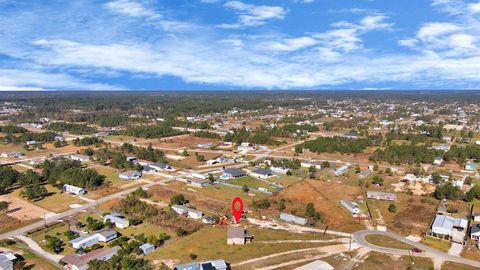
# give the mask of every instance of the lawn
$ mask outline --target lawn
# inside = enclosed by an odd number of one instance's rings
[[[472,267],[474,266],[467,265],[451,262],[445,262],[442,266],[442,270],[480,270],[480,268]]]
[[[298,177],[293,176],[281,175],[280,176],[276,176],[272,178],[268,179],[269,182],[281,184],[284,187],[286,187],[297,182],[301,181],[302,179]]]
[[[367,235],[365,238],[366,241],[377,246],[385,247],[389,248],[406,249],[410,249],[413,247],[412,246],[387,236],[381,235],[375,234],[377,235]]]
[[[46,247],[47,243],[44,236],[48,235],[56,237],[62,240],[66,244],[63,246],[64,250],[59,254],[64,255],[71,253],[75,253],[75,250],[71,246],[67,237],[62,234],[69,230],[68,224],[64,223],[59,224],[61,225],[56,225],[56,224],[52,226],[36,232],[34,232],[28,236],[38,244],[45,250],[51,253],[54,253]]]
[[[269,189],[267,190],[273,189],[269,184],[262,181],[249,176],[245,176],[247,177],[243,177],[229,180],[227,182],[231,184],[241,186],[246,185],[250,188],[256,188],[254,189],[263,188]]]
[[[426,258],[416,257],[411,258],[407,256],[396,258],[392,256],[386,254],[374,252],[370,252],[367,258],[359,266],[354,269],[359,270],[381,270],[385,269],[394,270],[401,270],[408,269],[409,265],[413,265],[418,268],[414,269],[433,269],[433,263],[430,259]]]
[[[435,238],[426,236],[421,242],[424,244],[437,249],[444,252],[448,252],[451,246],[451,242],[449,241]]]
[[[222,226],[220,227],[207,227],[193,234],[172,242],[158,249],[154,252],[148,255],[147,258],[155,260],[168,259],[179,259],[182,264],[191,261],[188,254],[194,254],[198,256],[197,261],[208,260],[215,258],[220,258],[224,259],[230,263],[235,263],[249,259],[285,251],[306,248],[310,247],[321,246],[321,244],[290,243],[284,244],[263,244],[258,242],[272,237],[280,237],[280,235],[276,236],[272,236],[271,231],[249,230],[255,237],[254,243],[241,246],[227,246],[226,241],[226,227]],[[276,231],[274,234],[281,233]],[[292,237],[291,235],[285,238]]]
[[[84,201],[71,195],[67,193],[64,193],[56,188],[50,185],[45,185],[46,189],[48,190],[49,194],[48,196],[40,200],[36,201],[30,201],[34,204],[40,207],[56,213],[63,212],[70,209],[70,205],[75,204],[80,204],[84,203]],[[24,188],[18,188],[11,193],[11,194],[23,199],[20,194]]]
[[[22,255],[23,258],[26,264],[24,268],[23,269],[46,270],[56,269],[60,269],[61,268],[40,257],[35,254],[29,249],[27,245],[20,241],[17,241],[15,244],[11,245],[6,245],[5,247],[14,251]]]

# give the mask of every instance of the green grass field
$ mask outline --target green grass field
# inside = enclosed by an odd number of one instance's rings
[[[301,243],[294,243],[272,244],[260,243],[261,241],[272,240],[301,239],[319,239],[319,236],[307,235],[295,235],[287,232],[266,230],[248,229],[249,233],[253,234],[255,238],[254,243],[241,246],[227,246],[226,241],[226,227],[222,226],[220,227],[207,227],[193,234],[169,243],[163,247],[148,255],[146,257],[153,260],[168,259],[178,259],[183,263],[191,261],[188,254],[194,254],[198,256],[197,261],[208,260],[215,258],[220,258],[224,259],[230,263],[234,263],[271,254],[292,250],[320,246],[323,244]]]
[[[46,247],[47,245],[47,241],[45,241],[45,236],[48,235],[56,237],[60,239],[65,243],[64,250],[59,254],[64,255],[71,253],[75,253],[75,251],[71,246],[67,237],[63,235],[63,233],[69,230],[67,224],[61,224],[61,225],[43,229],[43,230],[36,232],[35,232],[28,236],[30,237],[45,250],[51,253],[54,253]]]
[[[266,188],[270,190],[272,189],[269,184],[262,181],[249,176],[245,176],[247,177],[243,177],[235,179],[228,180],[227,182],[234,185],[238,185],[241,186],[246,185],[250,188],[256,188],[254,189],[262,188]]]
[[[400,241],[394,239],[390,237],[382,235],[367,235],[365,238],[366,241],[370,243],[378,246],[391,248],[404,249],[410,249],[413,247]]]
[[[439,239],[431,237],[426,237],[420,241],[424,244],[437,249],[444,252],[448,252],[451,246],[451,242],[446,240]]]

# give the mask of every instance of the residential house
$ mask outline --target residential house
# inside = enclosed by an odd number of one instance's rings
[[[204,213],[198,210],[189,208],[183,205],[173,205],[171,206],[172,210],[173,210],[180,215],[186,215],[190,218],[195,219],[201,219]]]
[[[348,171],[349,167],[349,165],[344,165],[336,169],[331,171],[335,176],[339,176],[344,174]]]
[[[335,270],[335,268],[326,262],[321,260],[317,260],[312,262],[297,268],[294,269],[296,270]]]
[[[5,251],[1,251],[3,252],[0,252],[0,270],[13,270],[14,268],[14,262],[17,258],[13,253]]]
[[[226,262],[223,260],[212,260],[214,261],[210,261],[198,263],[191,263],[180,265],[175,266],[172,270],[225,270],[230,269]]]
[[[104,137],[109,136],[109,133],[107,132],[99,132],[95,134],[95,137]]]
[[[110,248],[103,248],[94,250],[88,253],[82,255],[76,254],[69,254],[62,258],[61,260],[65,265],[64,269],[75,270],[88,270],[88,262],[95,260],[107,261],[113,257],[121,248],[118,246]]]
[[[396,195],[392,193],[380,192],[371,191],[367,191],[367,198],[372,199],[381,200],[392,201],[396,201]]]
[[[237,150],[242,151],[251,151],[255,149],[254,146],[247,142],[244,142],[240,144],[237,148]]]
[[[286,175],[287,174],[289,170],[288,168],[276,167],[270,167],[270,170],[274,173]]]
[[[138,163],[138,159],[136,157],[130,156],[125,158],[127,159],[126,160],[131,163],[136,164]]]
[[[466,219],[459,218],[455,218],[447,215],[443,215],[437,214],[431,228],[431,235],[437,237],[448,239],[454,242],[463,243],[464,238],[468,222]]]
[[[444,161],[442,157],[438,156],[437,158],[436,156],[433,162],[433,164],[438,166],[442,165]]]
[[[64,184],[63,189],[65,192],[77,195],[82,195],[86,194],[86,190],[83,188],[67,184]]]
[[[241,227],[237,227],[229,226],[227,230],[227,244],[230,245],[243,245],[247,243],[249,243],[253,241],[253,236],[249,235],[245,229],[245,228]]]
[[[71,159],[76,161],[85,162],[90,160],[89,156],[78,154],[71,154],[70,156],[70,160]]]
[[[280,219],[284,221],[285,221],[298,224],[301,225],[306,225],[307,223],[307,219],[305,218],[300,217],[293,215],[285,213],[281,213],[280,215]]]
[[[108,220],[114,224],[115,224],[116,227],[119,228],[123,229],[129,227],[129,223],[128,219],[124,217],[117,213],[111,213],[113,214],[108,214],[104,216],[104,223],[107,219]]]
[[[474,221],[479,222],[480,222],[480,213],[474,213],[472,217]]]
[[[139,247],[143,254],[146,255],[154,251],[155,250],[155,246],[149,243],[145,243],[143,244]]]
[[[123,179],[124,180],[135,180],[139,179],[142,175],[142,173],[138,171],[134,171],[130,170],[131,171],[126,171],[119,174],[119,178]]]
[[[157,172],[157,170],[153,168],[148,165],[144,165],[146,166],[143,166],[142,171],[143,174],[152,174],[156,172]]]
[[[211,216],[206,216],[208,217],[205,217],[202,219],[202,223],[207,224],[208,224],[212,225],[217,223],[217,219],[215,217]]]
[[[470,237],[471,239],[476,241],[480,241],[480,224],[473,224],[470,228]]]
[[[54,139],[56,142],[64,142],[65,140],[66,139],[62,136],[55,136]]]
[[[347,200],[341,200],[341,205],[349,211],[352,215],[356,215],[360,214],[360,210],[357,203]]]
[[[223,168],[223,174],[222,178],[228,179],[244,177],[245,176],[247,176],[247,173],[244,171],[240,169],[234,168]]]
[[[171,169],[173,168],[169,165],[164,163],[156,162],[158,163],[152,163],[148,165],[150,167],[158,171],[172,170]]]
[[[94,233],[81,236],[70,241],[72,245],[72,247],[76,249],[89,247],[99,242],[103,242],[105,243],[117,238],[117,232],[113,230],[109,229],[105,229]]]
[[[251,176],[256,178],[267,179],[273,176],[274,176],[273,171],[270,169],[263,168],[259,168],[250,173]]]
[[[28,146],[41,144],[41,142],[34,140],[29,140],[31,141],[27,141],[26,144],[27,146],[28,144]]]
[[[15,151],[10,151],[12,152],[3,152],[1,153],[1,157],[6,158],[18,158],[22,156],[23,156],[23,154]]]
[[[194,178],[190,179],[187,179],[188,184],[195,187],[202,188],[206,186],[210,183],[208,179]]]

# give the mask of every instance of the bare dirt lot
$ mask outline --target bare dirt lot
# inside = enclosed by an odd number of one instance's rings
[[[7,215],[22,221],[27,221],[42,218],[46,215],[50,215],[54,213],[33,204],[27,201],[21,199],[14,196],[5,195],[0,196],[0,201],[5,201],[10,202],[9,209]]]

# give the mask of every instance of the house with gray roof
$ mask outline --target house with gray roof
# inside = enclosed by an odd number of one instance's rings
[[[266,179],[271,177],[274,176],[273,171],[271,169],[265,168],[259,168],[250,173],[252,177]]]
[[[172,270],[225,270],[230,269],[227,263],[223,260],[211,260],[213,261],[209,261],[197,263],[191,263],[180,265],[175,266]]]
[[[432,224],[430,235],[437,237],[447,239],[459,243],[463,243],[464,238],[466,233],[466,229],[468,225],[468,220],[461,218],[455,218],[451,216],[441,214],[437,214],[433,223]]]
[[[232,179],[233,178],[238,178],[242,177],[247,176],[247,173],[244,171],[240,169],[236,168],[224,168],[223,170],[223,174],[224,178]]]

